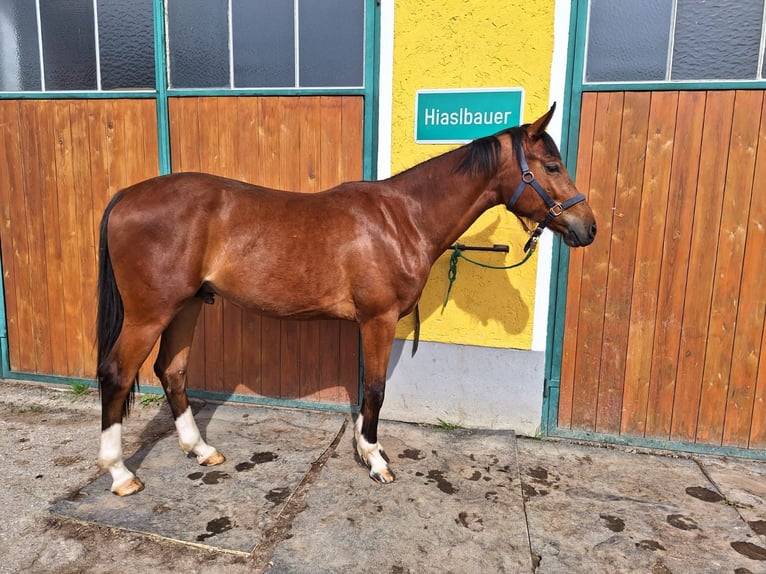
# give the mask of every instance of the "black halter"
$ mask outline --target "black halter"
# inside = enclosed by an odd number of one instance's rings
[[[514,193],[506,205],[507,210],[512,211],[522,192],[530,185],[544,201],[549,209],[548,213],[544,220],[538,224],[537,228],[532,233],[524,248],[525,252],[536,247],[537,242],[544,229],[547,227],[554,218],[560,215],[567,209],[585,200],[585,196],[580,193],[562,203],[556,203],[536,180],[527,163],[526,157],[520,144],[518,147],[519,162],[522,174],[521,181]]]

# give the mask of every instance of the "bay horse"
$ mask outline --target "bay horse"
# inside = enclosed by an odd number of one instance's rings
[[[567,246],[585,246],[593,242],[597,228],[591,208],[573,184],[553,139],[545,131],[556,105],[532,124],[506,129],[447,152],[385,180],[345,183],[315,194],[280,191],[207,174],[181,173],[152,178],[117,192],[104,211],[100,227],[97,334],[97,373],[102,405],[99,464],[112,475],[111,492],[123,496],[140,491],[145,485],[123,464],[122,423],[130,410],[139,370],[159,337],[160,345],[154,369],[166,393],[182,451],[195,453],[199,465],[220,465],[225,457],[201,438],[186,395],[186,369],[198,314],[203,303],[217,295],[267,316],[294,319],[335,318],[357,321],[361,335],[364,371],[362,404],[354,425],[356,449],[373,479],[384,484],[395,479],[377,437],[378,418],[384,397],[386,373],[397,321],[415,309],[433,264],[485,210],[501,204],[521,218],[538,223],[537,236],[545,226],[560,234]]]

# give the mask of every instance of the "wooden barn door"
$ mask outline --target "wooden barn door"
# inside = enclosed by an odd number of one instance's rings
[[[560,429],[750,449],[766,449],[766,291],[763,278],[766,267],[766,110],[763,91],[584,92],[582,99],[577,172],[578,187],[587,193],[598,219],[599,233],[594,245],[582,250],[571,250],[558,416]]]
[[[326,189],[342,182],[362,179],[363,139],[363,98],[359,96],[182,97],[169,99],[172,171],[203,171],[271,187],[310,193]],[[344,321],[284,321],[261,317],[218,298],[213,306],[206,305],[198,323],[189,370],[189,387],[227,395],[231,393],[356,405],[358,398],[359,372],[359,336],[356,324]]]
[[[90,379],[95,379],[95,347],[96,289],[98,229],[101,215],[111,195],[123,187],[158,174],[157,130],[155,100],[144,99],[74,100],[0,100],[0,229],[9,368],[13,372]],[[151,376],[151,368],[142,371],[142,379]]]

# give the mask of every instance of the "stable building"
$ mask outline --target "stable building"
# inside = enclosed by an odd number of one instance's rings
[[[310,194],[349,180],[385,178],[474,138],[538,118],[556,101],[553,134],[570,172],[595,211],[600,232],[591,247],[572,251],[546,231],[534,256],[520,268],[500,270],[460,263],[448,297],[450,251],[435,264],[420,303],[420,343],[413,357],[414,318],[399,321],[382,417],[425,423],[513,429],[525,435],[553,436],[757,457],[766,456],[766,295],[760,277],[766,257],[766,147],[764,2],[557,0],[465,2],[454,0],[286,0],[279,3],[237,0],[0,0],[0,240],[3,289],[0,304],[0,377],[65,384],[95,379],[94,335],[98,221],[110,197],[121,188],[158,174],[202,171]],[[356,325],[342,321],[283,321],[259,316],[218,299],[198,320],[188,384],[195,394],[215,399],[307,408],[354,410],[360,401],[361,343]],[[482,216],[460,241],[471,246],[507,245],[509,250],[475,254],[483,264],[504,267],[521,260],[528,236],[516,219],[499,206]],[[141,374],[142,391],[160,391],[149,358]]]

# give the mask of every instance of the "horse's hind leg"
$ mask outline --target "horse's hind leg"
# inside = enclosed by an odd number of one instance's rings
[[[100,449],[98,459],[99,465],[110,472],[112,480],[111,491],[121,496],[129,495],[144,489],[144,484],[124,465],[122,446],[122,421],[128,410],[128,399],[140,366],[144,362],[159,334],[159,328],[155,325],[137,325],[126,322],[110,354],[99,368],[98,376],[100,384],[102,408],[102,427]]]
[[[389,467],[385,453],[378,440],[377,431],[379,414],[384,398],[387,367],[393,341],[396,323],[398,316],[392,313],[360,323],[364,366],[363,397],[361,409],[355,424],[355,439],[358,453],[361,459],[370,469],[370,477],[381,483],[389,483],[395,481],[395,476]]]
[[[194,298],[189,300],[162,334],[158,356],[154,366],[155,373],[161,381],[173,415],[181,449],[185,452],[194,452],[200,465],[209,466],[221,464],[226,460],[223,455],[203,440],[193,417],[193,413],[186,394],[187,366],[197,318],[202,304],[202,300]]]

